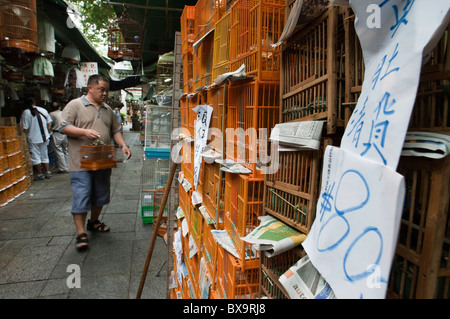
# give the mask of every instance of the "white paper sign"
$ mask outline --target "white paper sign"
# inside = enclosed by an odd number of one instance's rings
[[[429,43],[435,43],[441,35],[449,20],[450,1],[445,0],[422,1],[418,0],[352,0],[350,3],[356,15],[355,26],[363,51],[365,67],[364,81],[360,97],[347,126],[342,140],[341,147],[367,158],[377,161],[396,169],[416,96],[422,63],[424,49]],[[367,8],[376,4],[379,10],[372,11]],[[379,19],[377,26],[374,20]],[[425,51],[429,50],[432,46],[428,46]]]
[[[197,118],[195,126],[195,137],[194,160],[194,189],[197,190],[199,176],[202,160],[202,154],[206,146],[209,126],[210,121],[213,108],[208,105],[199,105],[192,109],[197,114]]]
[[[403,176],[386,166],[377,162],[365,159],[360,156],[339,148],[328,146],[325,150],[321,194],[317,204],[315,221],[303,245],[310,259],[321,274],[330,285],[338,298],[385,298],[389,275],[396,245],[405,189]]]
[[[80,70],[83,76],[82,79],[82,83],[83,87],[87,87],[87,82],[90,76],[93,75],[98,74],[98,66],[97,62],[82,62],[80,65]]]

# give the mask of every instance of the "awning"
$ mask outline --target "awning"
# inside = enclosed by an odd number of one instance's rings
[[[46,17],[48,21],[52,24],[55,30],[55,39],[64,46],[72,44],[76,46],[80,52],[82,61],[89,62],[97,62],[99,68],[109,69],[112,67],[106,61],[95,49],[76,27],[69,27],[69,25],[73,26],[73,23],[66,23],[70,18],[67,12],[67,4],[61,1],[53,1],[37,0],[37,10]]]

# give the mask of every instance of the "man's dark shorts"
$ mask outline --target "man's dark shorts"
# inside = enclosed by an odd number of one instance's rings
[[[72,213],[84,213],[90,211],[92,207],[108,205],[110,198],[110,185],[111,169],[102,169],[104,170],[92,171],[78,171],[70,173],[73,194]]]

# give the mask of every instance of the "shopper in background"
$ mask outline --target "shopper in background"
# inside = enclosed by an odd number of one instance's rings
[[[121,107],[117,105],[117,106],[114,107],[114,111],[113,111],[117,119],[121,126],[120,132],[123,133],[123,125],[122,116],[120,112],[120,109]],[[118,145],[117,142],[114,141],[115,146],[118,147],[119,147],[119,143]]]
[[[27,140],[30,152],[32,165],[36,174],[35,180],[51,179],[51,173],[49,167],[48,147],[50,135],[49,130],[52,120],[46,109],[36,106],[35,99],[32,97],[25,97],[25,104],[26,108],[21,115],[20,123],[27,135]],[[45,171],[42,173],[42,165]]]
[[[121,112],[120,113],[121,106],[115,106],[114,110],[114,114],[115,114],[118,120],[122,127],[123,123],[123,120]]]
[[[52,110],[50,113],[52,120],[51,126],[50,128],[52,132],[52,144],[54,148],[57,161],[58,173],[69,173],[68,168],[68,140],[67,135],[60,133],[62,118],[62,113],[60,105],[58,102],[52,102]]]
[[[100,232],[109,232],[110,228],[98,219],[103,207],[110,202],[110,185],[111,169],[104,169],[92,171],[80,167],[80,145],[91,145],[94,141],[104,144],[110,144],[111,137],[120,146],[127,159],[131,157],[131,151],[125,142],[121,132],[121,126],[110,106],[105,103],[108,96],[109,86],[109,80],[101,75],[94,75],[89,78],[87,83],[88,91],[86,95],[71,101],[64,107],[62,114],[61,133],[66,134],[69,140],[69,168],[73,194],[72,213],[77,232],[76,243],[76,248],[80,250],[88,247],[88,237],[85,230]],[[86,223],[87,213],[90,209],[91,217]]]

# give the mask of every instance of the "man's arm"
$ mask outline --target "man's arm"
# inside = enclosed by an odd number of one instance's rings
[[[123,154],[127,156],[127,158],[128,160],[131,156],[131,151],[128,145],[126,144],[124,139],[122,133],[118,132],[116,132],[113,136],[114,141],[121,147]]]
[[[85,129],[76,127],[73,125],[66,125],[68,126],[61,128],[60,132],[67,135],[67,136],[74,137],[85,137],[91,140],[94,140],[100,137],[100,135],[97,131],[90,129]]]

